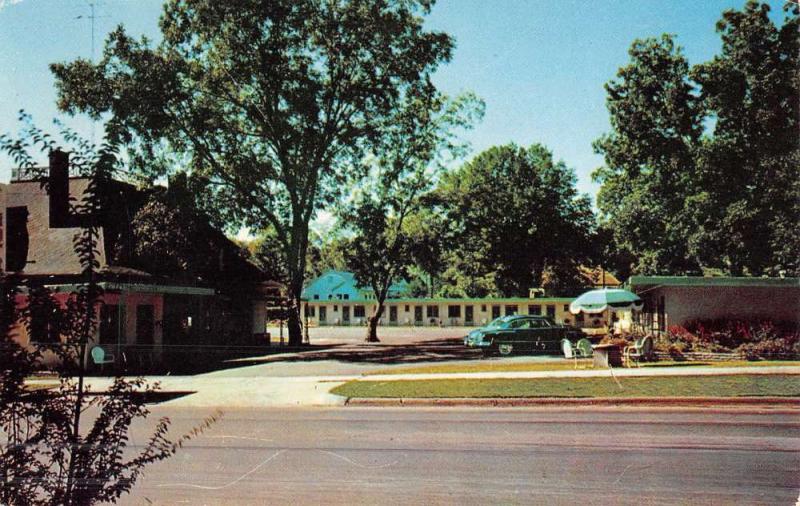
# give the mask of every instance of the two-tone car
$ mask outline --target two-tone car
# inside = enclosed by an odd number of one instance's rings
[[[464,339],[464,344],[469,347],[481,348],[485,354],[495,354],[508,355],[512,353],[558,353],[561,348],[561,341],[566,338],[574,342],[586,336],[581,330],[570,326],[553,323],[548,317],[528,315],[514,315],[497,318],[485,326],[470,332]]]

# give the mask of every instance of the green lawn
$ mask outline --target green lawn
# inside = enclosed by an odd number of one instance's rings
[[[469,363],[450,363],[411,367],[393,368],[383,369],[367,373],[371,375],[400,374],[431,374],[454,373],[491,372],[514,372],[571,370],[575,368],[574,361],[565,361],[535,362],[510,362],[476,361]],[[678,366],[741,367],[788,366],[800,366],[800,361],[743,361],[695,362],[686,362],[664,361],[649,363],[642,363],[642,367],[655,367]],[[578,360],[578,367],[591,367],[591,360]]]
[[[777,396],[800,397],[800,375],[781,375],[674,376],[670,377],[635,377],[619,378],[622,390],[612,378],[548,378],[526,379],[459,379],[380,381],[352,381],[333,389],[332,393],[348,397],[399,398],[481,398],[514,397],[670,397],[674,396],[685,397],[699,396],[704,397]]]

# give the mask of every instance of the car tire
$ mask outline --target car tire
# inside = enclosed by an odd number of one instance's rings
[[[501,344],[498,346],[498,350],[500,354],[501,355],[506,356],[510,355],[513,351],[513,345],[509,344]]]

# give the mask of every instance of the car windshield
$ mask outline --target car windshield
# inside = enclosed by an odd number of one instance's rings
[[[510,317],[506,316],[505,317],[501,317],[497,318],[491,322],[487,325],[486,324],[486,328],[503,328],[507,323]]]

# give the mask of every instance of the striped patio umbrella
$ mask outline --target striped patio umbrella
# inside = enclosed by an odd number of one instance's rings
[[[570,304],[570,313],[577,314],[581,312],[592,314],[601,313],[609,308],[620,310],[641,309],[643,303],[640,297],[633,293],[627,290],[614,288],[603,288],[589,291],[581,295]]]

